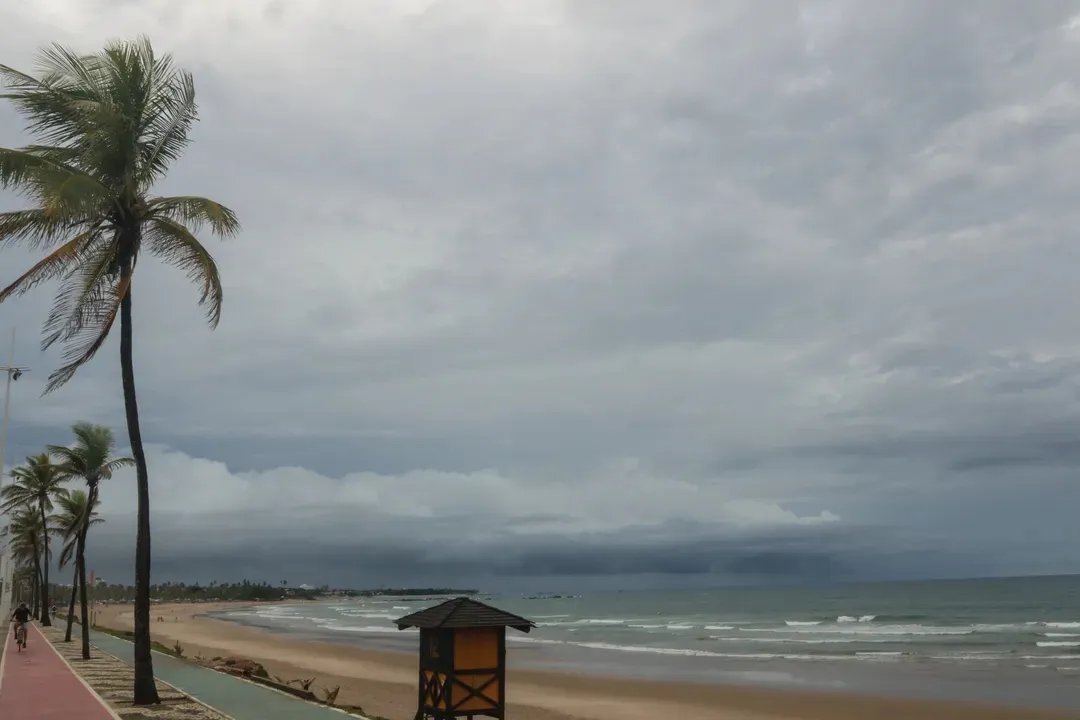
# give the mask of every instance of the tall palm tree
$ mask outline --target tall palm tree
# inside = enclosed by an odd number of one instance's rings
[[[27,128],[40,142],[20,149],[0,148],[0,187],[18,189],[35,207],[0,214],[0,245],[19,241],[48,254],[0,293],[0,301],[25,292],[43,281],[61,281],[54,310],[46,321],[43,345],[65,344],[64,365],[51,374],[45,392],[60,387],[102,347],[119,313],[121,371],[128,432],[137,472],[138,510],[135,570],[134,657],[134,705],[159,703],[154,680],[150,640],[150,506],[148,473],[141,434],[133,365],[132,282],[138,259],[143,250],[182,270],[198,285],[211,327],[216,326],[221,314],[222,288],[215,261],[194,234],[204,225],[223,238],[239,231],[239,223],[233,211],[204,197],[154,197],[152,189],[189,144],[189,132],[198,115],[192,74],[175,67],[169,55],[156,55],[148,39],[114,43],[94,55],[79,55],[58,45],[40,51],[38,78],[0,64],[0,76],[8,90],[5,96],[27,118]]]
[[[43,559],[42,554],[43,546],[42,539],[44,534],[39,514],[36,508],[31,503],[20,506],[14,506],[7,510],[10,514],[9,547],[13,561],[23,569],[22,582],[30,585],[30,602],[35,615],[39,609]]]
[[[109,427],[87,423],[77,423],[71,428],[76,440],[71,446],[49,445],[48,450],[59,460],[59,473],[66,479],[83,479],[86,483],[88,492],[83,505],[82,526],[75,529],[74,547],[81,611],[81,628],[83,657],[88,660],[90,652],[85,552],[88,531],[93,521],[94,510],[98,505],[100,481],[111,479],[116,470],[134,465],[135,459],[128,457],[113,457],[115,450],[115,439]],[[69,640],[73,613],[69,613],[67,636]],[[74,603],[74,591],[73,587],[72,608]]]
[[[49,611],[49,559],[48,514],[53,510],[53,500],[67,492],[63,485],[65,478],[48,453],[44,453],[27,457],[26,464],[14,468],[11,472],[12,483],[0,490],[0,507],[7,511],[29,505],[34,506],[39,514],[42,546],[41,581],[41,611],[39,617],[42,626],[51,626],[51,619]]]
[[[86,583],[85,544],[89,527],[105,522],[96,512],[97,499],[90,503],[90,493],[76,488],[57,500],[60,512],[53,516],[53,526],[56,533],[61,536],[64,542],[58,563],[61,569],[74,559],[75,569],[67,616],[65,642],[71,641],[77,594],[81,589],[81,626],[88,629],[88,609],[85,601],[86,593]],[[83,632],[83,659],[89,659],[89,630]]]

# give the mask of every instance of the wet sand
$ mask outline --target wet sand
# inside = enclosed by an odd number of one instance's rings
[[[514,720],[640,720],[666,718],[685,720],[866,720],[1056,720],[1080,717],[1073,713],[836,694],[778,690],[764,688],[604,678],[516,668],[510,665],[507,678],[508,716]],[[272,675],[285,679],[317,677],[314,688],[341,686],[338,703],[362,706],[367,713],[395,720],[411,720],[417,708],[417,657],[401,653],[373,651],[342,644],[305,640],[207,617],[208,613],[252,605],[247,603],[241,605],[219,604],[155,605],[151,611],[153,639],[170,646],[179,640],[188,656],[241,656],[262,663]],[[98,609],[97,623],[105,627],[132,629],[132,607],[112,606]]]

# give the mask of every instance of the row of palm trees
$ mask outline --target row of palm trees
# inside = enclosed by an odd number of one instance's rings
[[[11,516],[8,539],[12,560],[20,567],[12,577],[16,585],[28,590],[34,613],[43,626],[51,626],[49,595],[49,574],[54,548],[49,537],[56,537],[62,543],[57,566],[63,568],[74,563],[74,573],[68,609],[65,642],[71,642],[77,593],[79,601],[83,659],[90,659],[90,647],[86,577],[86,551],[89,528],[103,521],[98,515],[100,481],[110,479],[116,470],[135,464],[130,457],[115,457],[115,439],[109,427],[80,422],[71,428],[75,438],[69,446],[48,445],[43,453],[27,457],[25,463],[12,469],[10,483],[0,490],[0,508]],[[66,485],[72,481],[85,483],[86,489],[70,488]]]

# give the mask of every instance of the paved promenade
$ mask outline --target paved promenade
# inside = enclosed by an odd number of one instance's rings
[[[345,720],[356,717],[331,708],[315,705],[265,687],[158,653],[153,654],[155,677],[235,720]],[[91,643],[104,652],[112,655],[127,663],[132,663],[133,645],[129,642],[104,633],[91,632]],[[0,711],[0,718],[8,718]]]
[[[54,649],[36,627],[29,627],[27,648],[19,652],[14,642],[13,631],[8,623],[0,622],[5,634],[3,656],[0,660],[0,718],[18,720],[117,720],[118,716],[81,680]]]

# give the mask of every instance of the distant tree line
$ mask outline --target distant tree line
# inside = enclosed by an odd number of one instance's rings
[[[433,587],[425,588],[338,589],[325,585],[320,587],[292,586],[284,580],[275,585],[264,581],[260,582],[243,580],[229,583],[214,581],[204,584],[199,583],[169,582],[150,585],[150,595],[153,602],[169,603],[182,602],[246,602],[298,600],[315,600],[333,597],[373,597],[382,595],[415,597],[449,595],[474,595],[478,590]],[[135,590],[133,586],[98,581],[91,590],[94,602],[129,603],[133,601]]]

